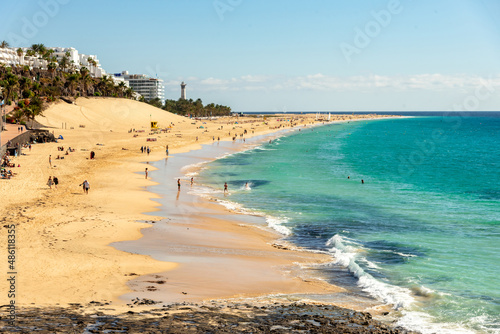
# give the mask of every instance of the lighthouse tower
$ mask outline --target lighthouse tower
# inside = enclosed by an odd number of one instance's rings
[[[186,98],[186,89],[187,83],[186,85],[183,81],[181,84],[181,99],[185,100]]]

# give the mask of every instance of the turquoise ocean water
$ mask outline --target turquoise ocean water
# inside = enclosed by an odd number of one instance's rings
[[[382,302],[392,304],[400,316],[399,324],[426,333],[456,333],[467,332],[500,333],[500,116],[497,112],[490,117],[424,117],[353,122],[303,129],[246,151],[230,155],[212,162],[196,176],[198,181],[217,190],[226,181],[231,194],[225,198],[219,191],[214,195],[265,215],[269,225],[283,234],[284,239],[299,246],[332,254],[332,262],[321,269],[332,283],[353,285]]]

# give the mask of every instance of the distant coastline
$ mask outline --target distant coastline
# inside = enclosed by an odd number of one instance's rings
[[[328,114],[335,115],[385,115],[418,116],[427,117],[431,116],[440,117],[451,117],[455,116],[464,117],[500,117],[500,111],[427,111],[353,111],[285,111],[287,112],[279,111],[241,111],[237,113],[241,113],[247,115],[285,115],[290,114],[297,115],[304,114],[311,115],[318,114],[323,117]]]

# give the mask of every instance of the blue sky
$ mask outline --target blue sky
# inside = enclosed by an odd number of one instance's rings
[[[12,46],[29,46],[35,42],[49,46],[75,47],[82,53],[97,55],[104,69],[110,73],[125,71],[158,76],[164,80],[166,98],[178,99],[180,95],[180,81],[188,83],[188,97],[231,106],[236,111],[300,111],[311,110],[330,111],[383,110],[394,111],[417,110],[500,110],[500,0],[343,0],[274,1],[252,0],[153,0],[143,1],[117,0],[95,1],[62,0],[10,1],[2,0],[3,23],[0,27],[0,40],[8,40]]]

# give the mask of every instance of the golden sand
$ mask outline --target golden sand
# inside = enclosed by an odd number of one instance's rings
[[[16,246],[15,270],[17,274],[16,305],[50,305],[110,300],[118,303],[120,296],[147,296],[144,283],[154,274],[169,273],[168,282],[160,291],[170,301],[199,301],[205,299],[251,296],[273,293],[334,292],[342,289],[317,281],[305,281],[282,269],[293,267],[296,262],[320,262],[328,260],[327,256],[280,249],[271,246],[276,234],[240,225],[228,219],[216,219],[193,215],[190,219],[190,233],[186,235],[184,223],[173,221],[170,226],[171,236],[165,242],[192,246],[217,247],[246,251],[247,255],[220,255],[219,261],[226,261],[219,271],[210,266],[211,255],[190,253],[184,255],[199,258],[196,264],[157,261],[148,256],[126,253],[108,245],[115,241],[141,239],[141,229],[151,225],[137,221],[163,218],[142,214],[154,211],[158,204],[153,200],[157,195],[144,191],[144,187],[155,183],[144,178],[144,160],[153,161],[165,158],[165,145],[169,145],[170,155],[198,148],[200,144],[213,142],[213,137],[228,141],[236,133],[249,132],[246,137],[276,131],[276,127],[290,123],[278,122],[273,118],[266,119],[240,118],[235,126],[235,118],[197,121],[172,114],[140,102],[122,99],[104,98],[79,98],[73,105],[63,102],[54,103],[38,120],[57,136],[61,135],[65,138],[57,143],[34,144],[31,151],[24,149],[22,155],[15,159],[17,176],[9,180],[0,180],[1,201],[0,206],[1,219],[0,240],[7,241],[7,225],[15,224]],[[161,128],[171,127],[168,133],[150,134],[150,121],[156,121]],[[7,247],[3,246],[0,255],[2,272],[7,274]],[[57,176],[60,183],[57,189],[49,189],[47,182],[48,176]],[[314,116],[302,116],[297,123],[301,126],[315,122]],[[85,178],[90,184],[89,194],[85,195],[80,185]],[[141,154],[139,148],[148,145],[152,151],[150,155]],[[223,208],[206,202],[200,204],[222,212]],[[76,149],[67,155],[57,148],[61,146]],[[6,304],[10,301],[6,293],[1,293],[0,304]],[[0,291],[8,291],[6,280],[0,280]],[[200,237],[204,230],[213,232],[210,238]],[[96,152],[96,159],[89,160],[90,151]],[[49,154],[53,162],[49,166]],[[150,137],[157,141],[146,141]]]

